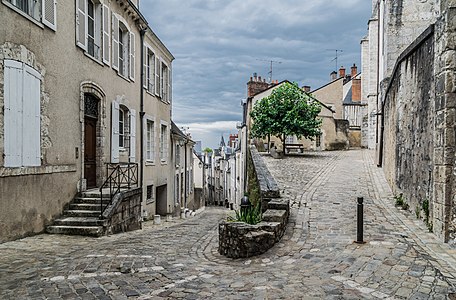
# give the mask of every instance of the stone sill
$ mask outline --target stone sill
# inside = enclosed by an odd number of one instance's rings
[[[77,168],[75,164],[69,165],[55,165],[35,167],[24,167],[10,168],[0,167],[0,177],[11,177],[20,176],[35,175],[39,175],[59,173],[76,172]]]

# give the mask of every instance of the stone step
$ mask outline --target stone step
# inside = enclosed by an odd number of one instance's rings
[[[64,212],[64,216],[67,217],[99,217],[100,215],[100,211],[82,210],[65,210]]]
[[[104,221],[98,218],[90,217],[92,218],[76,217],[68,217],[64,218],[58,219],[54,221],[54,225],[61,226],[102,226],[104,222]]]
[[[48,226],[46,231],[51,234],[56,234],[77,235],[99,237],[103,235],[103,227],[101,226],[61,226],[55,225],[53,226]]]
[[[85,198],[100,198],[101,193],[98,191],[85,191],[80,193],[80,197]],[[104,198],[108,199],[110,196],[109,192],[105,192],[104,190],[103,194],[103,198]]]
[[[69,210],[73,210],[92,211],[96,211],[100,212],[101,211],[100,204],[98,203],[90,204],[92,203],[73,203],[69,205]],[[104,202],[103,208],[107,207],[106,206],[106,204]]]
[[[75,197],[72,203],[77,203],[94,204],[100,204],[100,198],[98,197],[91,198],[87,197]],[[106,198],[103,198],[103,203],[105,204],[109,204],[110,200],[107,196]]]

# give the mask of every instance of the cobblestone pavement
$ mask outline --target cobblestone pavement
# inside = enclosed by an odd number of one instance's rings
[[[424,224],[409,213],[394,209],[391,193],[379,168],[374,167],[370,151],[308,153],[280,160],[265,157],[265,161],[281,187],[283,196],[289,198],[292,204],[290,223],[283,240],[267,253],[255,258],[233,260],[222,257],[217,252],[217,224],[229,211],[217,208],[207,208],[205,212],[187,220],[175,220],[158,225],[145,224],[143,230],[96,239],[45,234],[0,245],[0,299],[268,299],[452,299],[456,284],[456,252],[435,240],[426,230]],[[356,199],[359,195],[365,198],[365,244],[356,244]]]

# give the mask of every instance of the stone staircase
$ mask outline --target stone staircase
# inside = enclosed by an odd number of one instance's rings
[[[105,221],[100,219],[101,212],[100,209],[100,191],[96,189],[83,192],[76,196],[64,211],[62,216],[54,221],[53,225],[47,227],[46,232],[52,234],[56,234],[79,235],[99,237],[105,234],[104,223]],[[105,207],[109,202],[109,193],[104,191],[103,192],[103,203]]]

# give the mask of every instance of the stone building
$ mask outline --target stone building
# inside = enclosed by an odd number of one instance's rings
[[[396,195],[401,194],[412,210],[419,212],[432,231],[445,242],[455,243],[456,233],[455,177],[454,173],[455,161],[455,134],[456,116],[454,108],[456,104],[455,83],[456,65],[454,21],[456,17],[456,2],[447,0],[435,1],[405,0],[401,1],[372,1],[373,15],[369,23],[369,34],[362,40],[363,64],[367,81],[363,88],[363,98],[368,100],[369,147],[372,148],[375,140],[377,152],[377,164],[383,167],[387,178]]]
[[[322,134],[313,140],[303,138],[298,140],[296,136],[289,136],[286,140],[286,144],[301,144],[305,150],[327,150],[348,149],[348,121],[342,119],[338,119],[335,117],[336,111],[321,101],[316,97],[315,100],[321,103],[322,108],[320,114],[318,115],[322,120],[322,124],[321,128]],[[247,109],[247,118],[246,122],[249,133],[252,125],[250,114],[256,102],[270,95],[272,91],[288,81],[286,80],[279,83],[267,84],[261,77],[257,77],[254,75],[247,84],[248,88]],[[283,143],[276,137],[270,137],[270,141],[264,140],[258,140],[256,144],[259,144],[260,148],[264,146],[265,150]],[[342,108],[340,113],[342,116]]]
[[[69,204],[78,193],[95,191],[108,181],[114,169],[126,171],[140,201],[140,210],[129,218],[140,220],[142,214],[170,213],[174,203],[169,162],[171,115],[171,75],[173,56],[151,29],[139,9],[138,0],[100,1],[84,0],[58,2],[54,0],[36,1],[3,0],[0,4],[1,23],[0,32],[0,140],[0,242],[40,232],[66,209],[70,213],[80,212],[89,215],[101,215],[90,211],[95,204]]]
[[[175,198],[174,209],[165,209],[165,213],[168,211],[173,211],[176,216],[185,209],[194,211],[201,208],[200,199],[195,203],[194,190],[194,163],[193,148],[195,143],[191,138],[189,134],[185,134],[178,128],[174,122],[171,122],[172,152],[173,162],[171,168],[174,175],[174,192]]]
[[[365,113],[366,104],[361,101],[361,75],[358,71],[357,67],[354,63],[350,70],[350,74],[346,74],[346,69],[342,66],[339,70],[338,78],[336,72],[331,72],[330,82],[310,92],[314,96],[320,101],[330,108],[335,111],[334,118],[347,120],[349,124],[349,131],[348,135],[350,147],[366,147],[362,142],[361,134],[362,124],[362,119]]]

